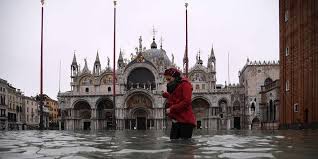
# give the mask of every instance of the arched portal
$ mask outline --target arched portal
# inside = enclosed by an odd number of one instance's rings
[[[192,102],[193,111],[196,117],[197,121],[197,128],[208,127],[207,119],[209,112],[209,105],[208,101],[202,98],[196,98],[198,99],[194,99]]]
[[[114,108],[113,103],[110,99],[104,98],[100,98],[102,99],[98,100],[96,108],[96,117],[98,124],[98,129],[109,129],[113,128],[113,125],[112,125],[114,117]]]
[[[144,130],[154,126],[154,120],[152,115],[151,117],[152,105],[153,105],[151,100],[149,96],[143,93],[136,93],[129,97],[129,98],[126,102],[126,107],[127,109],[129,114],[128,119],[125,119],[125,128],[128,129],[133,129]]]
[[[146,126],[147,124],[146,122],[148,114],[146,110],[143,108],[137,108],[133,113],[133,118],[137,119],[136,120],[136,126],[137,130],[146,130]]]
[[[260,121],[256,116],[252,121],[252,129],[259,129],[260,127]]]
[[[146,68],[139,67],[130,72],[127,79],[127,89],[129,90],[135,88],[141,88],[154,90],[156,87],[155,81],[155,77],[151,71]]]
[[[91,116],[91,108],[88,102],[86,101],[78,101],[74,106],[74,118],[78,120],[75,121],[75,127],[76,129],[91,130],[91,120],[90,122]]]

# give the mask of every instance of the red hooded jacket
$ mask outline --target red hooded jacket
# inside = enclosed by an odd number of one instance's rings
[[[167,105],[169,109],[170,107],[170,113],[167,115],[172,119],[174,119],[178,121],[176,122],[191,124],[195,126],[196,124],[196,119],[192,109],[192,86],[190,82],[185,78],[182,78],[181,82],[174,91],[170,94],[167,91],[162,94],[164,98],[167,98]]]

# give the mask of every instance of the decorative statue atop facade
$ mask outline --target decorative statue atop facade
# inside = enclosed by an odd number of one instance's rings
[[[107,67],[110,68],[110,60],[108,56],[107,59]]]
[[[172,53],[172,66],[174,63],[174,55]]]

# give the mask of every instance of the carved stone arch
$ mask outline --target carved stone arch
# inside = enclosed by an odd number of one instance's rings
[[[78,100],[74,102],[73,101],[72,107],[74,111],[74,114],[72,114],[73,117],[83,119],[91,119],[91,116],[92,108],[88,101],[87,101],[83,99],[80,99]]]
[[[112,84],[113,78],[112,74],[108,72],[105,72],[99,77],[98,81],[100,85],[103,85]]]
[[[192,102],[193,101],[200,98],[204,100],[208,103],[209,107],[213,106],[212,105],[210,101],[207,97],[200,95],[198,96],[196,96],[192,98]]]
[[[81,75],[78,81],[80,86],[84,86],[93,85],[94,83],[94,79],[92,75],[90,74],[85,74]],[[84,82],[86,83],[83,83]]]
[[[98,109],[98,107],[101,103],[105,104],[109,104],[107,105],[103,105],[104,109],[113,109],[114,108],[113,103],[113,101],[108,97],[101,97],[97,99],[95,103],[95,108]],[[105,102],[107,103],[104,103]]]
[[[151,113],[150,110],[143,107],[136,107],[131,109],[129,114],[131,115],[129,116],[133,118],[139,116],[140,118],[140,116],[148,118]],[[144,113],[141,113],[142,112]]]
[[[197,81],[195,80],[202,81],[207,81],[208,79],[207,73],[203,70],[194,70],[190,72],[189,75],[189,79],[192,81]]]
[[[209,109],[210,105],[209,100],[208,100],[205,98],[201,96],[197,97],[192,100],[192,108],[195,115],[197,119],[198,120],[199,120],[203,118],[208,117],[209,113]]]
[[[154,99],[148,94],[142,91],[136,91],[127,96],[127,98],[125,100],[125,104],[124,108],[126,108],[130,109],[140,107],[144,107],[148,109],[150,109],[154,107]]]
[[[107,127],[111,127],[110,123],[111,123],[114,116],[114,108],[113,101],[107,97],[100,97],[96,102],[95,106],[96,110],[96,119],[101,119],[106,120],[107,126]]]
[[[90,103],[85,99],[78,99],[74,101],[73,101],[71,105],[71,108],[74,109],[76,108],[74,107],[77,103],[81,102],[85,102],[88,103],[90,108],[92,109],[92,107]]]
[[[141,93],[146,95],[151,99],[152,103],[155,103],[155,98],[151,91],[144,89],[134,89],[127,91],[125,95],[124,94],[123,99],[125,99],[124,104],[125,104],[124,106],[126,109],[126,104],[128,99],[134,94],[136,94]]]

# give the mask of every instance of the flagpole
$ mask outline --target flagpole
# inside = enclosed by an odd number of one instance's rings
[[[115,85],[116,77],[115,70],[116,62],[115,64],[116,52],[115,54],[116,50],[116,7],[117,1],[115,0],[113,1],[114,5],[114,33],[113,31],[114,36],[113,43],[114,43],[113,48],[113,109],[114,109],[113,111],[114,115],[113,113],[113,118],[112,125],[115,130],[116,128],[116,112],[115,114],[116,108],[115,110],[116,106],[115,97],[116,96]]]
[[[189,63],[188,56],[188,12],[187,11],[188,3],[185,3],[186,13],[186,58],[185,56],[186,60],[185,59],[186,63],[186,76],[188,79],[188,61]]]
[[[44,5],[44,0],[41,0],[42,5],[41,16],[41,59],[40,66],[41,64],[40,69],[40,95],[38,99],[39,99],[40,111],[40,121],[39,126],[40,130],[43,130],[44,129],[43,116],[43,103],[44,105],[43,100],[44,100],[43,97],[43,21]]]

